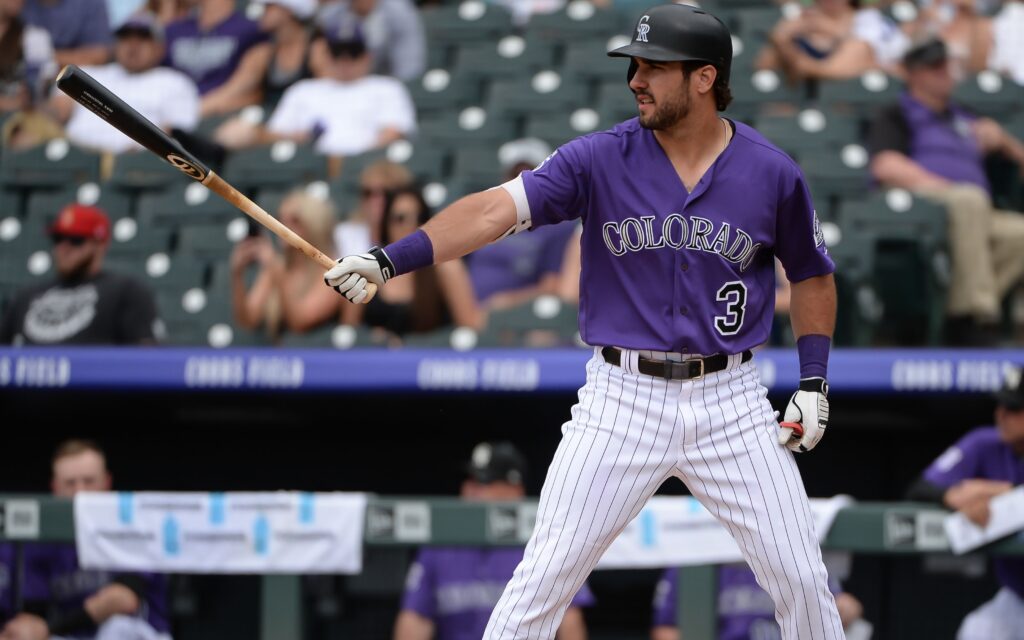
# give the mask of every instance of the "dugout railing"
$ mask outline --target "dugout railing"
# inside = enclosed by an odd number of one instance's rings
[[[367,507],[363,544],[388,546],[453,545],[496,546],[524,543],[530,528],[516,525],[517,519],[533,511],[535,501],[511,503],[469,503],[448,497],[412,498],[371,497]],[[933,554],[950,553],[942,523],[948,512],[930,505],[911,503],[860,503],[840,509],[823,545],[825,550],[872,554]],[[274,575],[262,576],[259,640],[297,640],[303,637],[301,582],[297,575]],[[690,640],[712,640],[717,637],[715,611],[716,573],[713,565],[681,567],[678,610],[690,612],[681,621],[682,636]],[[7,526],[0,526],[0,539],[18,544],[35,541],[70,542],[74,540],[72,502],[47,496],[0,495],[0,504],[8,516],[20,510],[11,508],[11,501],[30,502],[38,505],[38,538],[7,537]],[[1024,535],[1015,535],[984,547],[978,552],[990,555],[1024,555]]]

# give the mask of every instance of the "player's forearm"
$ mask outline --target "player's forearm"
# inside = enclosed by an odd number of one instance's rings
[[[803,336],[812,335],[832,336],[835,326],[837,301],[835,283],[832,274],[809,278],[791,284],[790,305],[790,316],[794,334],[797,339]]]
[[[423,228],[433,247],[434,264],[464,256],[499,238],[516,222],[515,206],[511,197],[504,189],[497,188],[467,196],[455,202],[425,224]]]
[[[126,615],[133,614],[138,610],[141,603],[139,597],[125,585],[115,583],[104,587],[94,595],[86,599],[84,607],[92,620],[98,625],[115,615]]]
[[[406,610],[399,613],[394,630],[393,640],[430,640],[433,635],[434,626],[431,620],[412,611]]]
[[[587,630],[582,611],[576,607],[570,607],[566,612],[556,634],[556,640],[586,640],[587,636]]]

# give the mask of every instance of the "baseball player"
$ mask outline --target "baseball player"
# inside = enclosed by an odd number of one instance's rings
[[[638,19],[631,43],[608,54],[629,59],[628,86],[635,96],[639,115],[608,130],[583,136],[564,145],[537,167],[498,187],[459,199],[405,239],[363,254],[346,256],[325,273],[325,281],[354,304],[367,302],[369,282],[380,286],[415,269],[461,256],[505,235],[568,220],[582,220],[579,332],[595,351],[542,489],[536,526],[522,561],[490,618],[485,639],[551,638],[568,604],[607,547],[666,479],[677,476],[732,533],[761,585],[771,595],[784,639],[841,639],[843,632],[816,539],[803,484],[791,451],[811,451],[824,435],[828,420],[826,368],[835,316],[834,265],[827,255],[804,177],[796,164],[752,128],[717,115],[730,103],[731,35],[723,23],[706,11],[687,5],[655,5]],[[786,427],[779,426],[750,353],[767,339],[773,315],[775,257],[779,258],[791,283],[791,319],[799,347],[801,380],[785,411]]]
[[[990,518],[989,505],[991,499],[1024,483],[1024,369],[1012,368],[1008,372],[1004,386],[996,395],[995,426],[984,426],[973,429],[936,459],[924,472],[909,494],[909,498],[919,500],[933,500],[960,511],[979,526],[985,526]],[[994,574],[1002,587],[993,598],[969,614],[964,620],[957,634],[957,640],[1009,640],[1021,637],[1024,632],[1024,559],[1017,557],[997,557],[993,559]]]
[[[482,636],[491,613],[503,589],[523,557],[523,547],[433,547],[421,549],[410,568],[401,610],[395,625],[394,640],[477,640]],[[467,469],[468,475],[459,494],[466,500],[515,501],[524,497],[525,458],[510,442],[480,443],[474,449]],[[585,640],[587,633],[582,607],[592,606],[595,598],[585,583],[571,601],[567,612],[558,629],[558,640]]]

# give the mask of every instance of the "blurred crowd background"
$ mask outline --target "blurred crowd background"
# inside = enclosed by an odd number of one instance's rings
[[[398,239],[455,198],[499,183],[536,164],[570,138],[609,127],[636,113],[622,63],[603,54],[626,39],[646,2],[631,0],[523,0],[414,3],[410,0],[255,0],[5,0],[0,6],[2,152],[0,159],[0,301],[5,315],[0,340],[20,345],[91,342],[229,346],[539,346],[576,344],[575,314],[578,297],[578,236],[570,225],[523,234],[467,258],[399,279],[366,309],[346,306],[319,284],[322,269],[104,123],[54,88],[53,80],[61,65],[76,63],[178,139],[222,176],[327,254],[340,256]],[[1022,186],[1024,118],[1024,3],[1011,0],[803,1],[708,0],[703,5],[728,24],[734,33],[733,103],[724,115],[753,125],[798,160],[808,176],[824,237],[837,264],[841,302],[836,342],[846,346],[995,346],[1021,343],[1024,324]],[[75,319],[122,292],[135,306],[127,327],[82,332]],[[787,287],[780,277],[774,345],[790,345]]]

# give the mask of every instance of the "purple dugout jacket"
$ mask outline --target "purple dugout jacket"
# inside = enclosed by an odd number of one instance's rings
[[[737,353],[768,341],[774,310],[775,280],[773,257],[778,256],[791,282],[831,273],[835,268],[827,253],[804,176],[795,162],[749,126],[735,122],[732,141],[689,194],[652,132],[641,127],[635,117],[609,130],[580,137],[564,145],[537,168],[522,174],[534,227],[582,218],[580,334],[588,344],[700,354]]]
[[[436,640],[479,640],[485,631],[488,620],[504,589],[524,555],[523,547],[474,548],[470,547],[433,547],[420,550],[416,560],[410,568],[402,604],[402,610],[411,610],[434,621]],[[595,599],[585,583],[569,605],[575,607],[593,606]]]
[[[1010,482],[1015,485],[1024,484],[1024,459],[1014,453],[1012,449],[1000,439],[996,427],[978,427],[969,432],[934,461],[924,472],[925,480],[946,490],[964,479],[981,479]],[[1019,597],[1024,598],[1024,559],[1011,557],[996,557],[991,560],[997,579],[1004,586],[1013,590]]]

